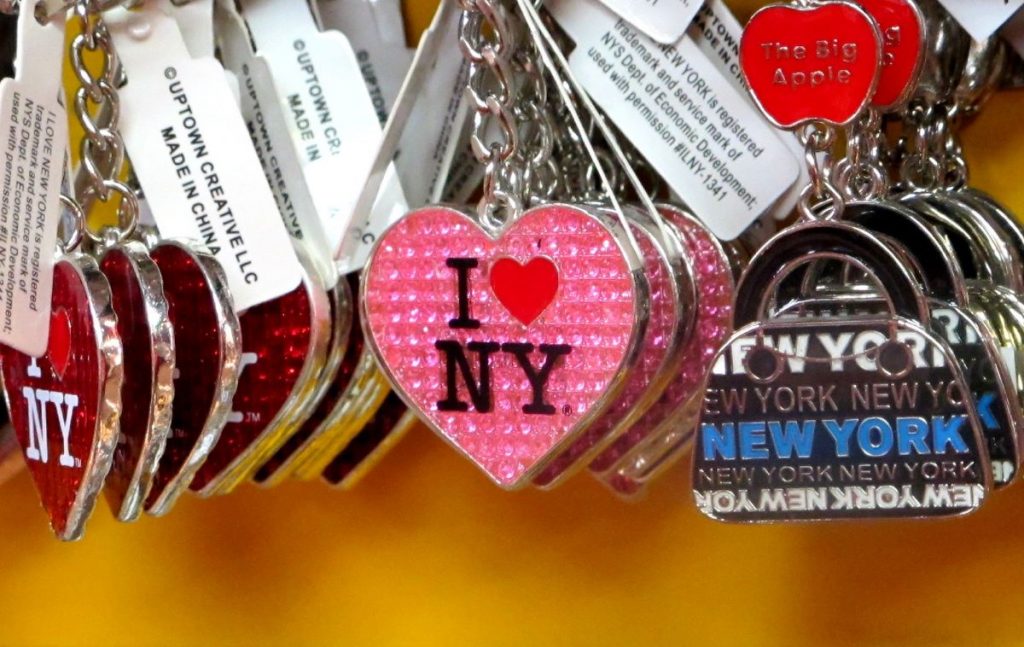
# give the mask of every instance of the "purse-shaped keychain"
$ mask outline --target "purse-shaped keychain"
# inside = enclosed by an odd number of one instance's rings
[[[487,171],[482,199],[475,215],[444,206],[421,208],[403,217],[377,241],[364,274],[362,301],[367,338],[396,389],[430,426],[505,488],[520,487],[577,437],[614,400],[634,360],[646,321],[645,292],[641,265],[630,243],[630,234],[617,218],[609,218],[574,205],[551,204],[525,209],[523,155],[516,147],[530,121],[518,118],[520,93],[537,91],[527,83],[519,92],[507,74],[535,62],[522,60],[519,18],[504,2],[483,0],[463,3],[462,48],[472,66],[468,87],[476,113],[473,149]],[[486,138],[490,127],[497,130],[497,139]]]

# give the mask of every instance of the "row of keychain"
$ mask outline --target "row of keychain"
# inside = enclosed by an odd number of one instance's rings
[[[821,3],[763,8],[749,22],[740,47],[744,74],[760,107],[777,126],[799,128],[813,179],[801,202],[801,221],[782,231],[757,251],[736,287],[735,335],[722,347],[708,383],[693,460],[693,488],[698,509],[717,520],[747,522],[950,516],[977,510],[991,489],[1011,485],[1019,472],[1022,399],[1022,226],[1004,206],[967,184],[967,171],[955,130],[974,114],[1001,78],[1007,52],[1001,41],[973,42],[934,3],[922,3],[923,14],[910,2]],[[787,33],[803,23],[812,41],[836,44],[827,59],[808,62],[779,49]],[[838,65],[848,74],[813,86],[792,82],[815,65]],[[903,137],[895,148],[885,144],[883,114],[891,113],[902,122]],[[847,127],[847,155],[840,163],[831,163],[838,125]]]
[[[354,305],[358,276],[342,276],[329,290],[297,240],[295,253],[304,266],[300,286],[280,298],[237,312],[221,264],[198,242],[162,239],[154,228],[138,226],[143,202],[135,190],[119,180],[125,148],[118,129],[117,58],[100,4],[85,0],[71,7],[80,29],[70,43],[71,65],[81,84],[73,106],[86,135],[82,150],[82,180],[73,193],[59,196],[65,211],[60,251],[54,266],[52,309],[45,355],[37,358],[6,346],[2,352],[4,388],[16,436],[56,535],[66,540],[79,538],[101,490],[120,521],[136,520],[142,511],[164,515],[186,490],[205,496],[227,493],[247,479],[269,487],[289,477],[322,479],[335,486],[350,487],[416,420],[388,388],[364,343]],[[38,23],[34,12],[24,10],[17,19],[18,40],[64,42],[63,16],[57,13]],[[92,233],[80,203],[117,202],[118,224]],[[28,61],[19,50],[15,83],[40,70],[43,61]],[[103,57],[99,75],[83,63],[87,52]],[[51,67],[54,97],[60,90],[59,65]]]
[[[855,380],[913,380],[946,386],[927,415],[956,417],[973,432],[957,435],[944,427],[947,450],[962,455],[957,493],[927,494],[923,467],[904,482],[914,517],[976,508],[990,479],[1007,484],[1019,465],[1015,427],[1021,421],[1014,323],[1019,292],[1010,243],[1024,238],[1007,211],[969,188],[951,124],[975,106],[999,75],[998,46],[972,49],[952,20],[932,8],[927,23],[909,2],[881,3],[907,8],[918,27],[918,47],[901,88],[877,107],[896,111],[912,89],[900,159],[886,158],[877,115],[859,115],[879,87],[883,30],[863,10],[843,1],[764,11],[754,19],[761,26],[777,11],[834,12],[829,38],[862,38],[854,81],[866,80],[857,101],[841,93],[764,95],[744,53],[744,73],[770,119],[791,127],[813,122],[803,135],[814,180],[802,208],[809,223],[788,229],[757,251],[742,241],[722,244],[677,200],[654,203],[636,172],[644,164],[628,151],[569,73],[554,24],[527,2],[461,1],[460,47],[469,65],[467,92],[474,115],[470,146],[485,175],[476,213],[442,205],[416,209],[391,226],[375,245],[362,278],[343,277],[330,291],[309,259],[301,287],[270,303],[236,313],[217,262],[198,245],[136,232],[140,197],[117,179],[124,151],[108,112],[76,110],[87,132],[78,201],[121,199],[120,224],[92,235],[80,213],[56,268],[49,351],[40,361],[8,349],[4,355],[5,388],[18,435],[58,537],[77,538],[101,488],[122,520],[134,519],[143,508],[160,515],[188,488],[204,495],[226,493],[249,478],[271,486],[292,475],[342,482],[370,465],[414,420],[401,401],[502,487],[553,487],[583,467],[620,494],[634,495],[696,442],[694,476],[698,507],[715,518],[749,520],[909,514],[904,506],[796,511],[782,489],[824,467],[839,472],[808,438],[803,402],[831,403],[816,377],[792,367],[858,365]],[[116,102],[113,53],[98,6],[82,1],[74,8],[83,18],[78,47],[102,50],[109,60],[102,79],[75,68],[94,103]],[[776,384],[801,395],[801,406],[776,410],[771,434],[792,453],[774,465],[767,454],[765,410],[720,406],[719,395],[753,399]],[[809,356],[798,329],[868,344],[856,354],[826,361]],[[390,161],[412,104],[396,103],[378,157],[377,170]],[[826,124],[850,126],[848,159],[834,167],[825,160],[835,136]],[[90,433],[45,434],[45,398],[54,403],[54,422],[91,425]],[[878,369],[889,355],[933,360],[919,371]],[[59,408],[69,382],[96,389],[97,397]],[[941,43],[934,70],[915,83],[925,43]],[[888,167],[895,162],[911,191],[889,200]],[[904,415],[902,443],[916,451],[925,446],[915,421]],[[771,102],[811,107],[809,115],[777,117]],[[863,432],[870,453],[886,443],[881,427]],[[777,30],[745,32],[744,44],[762,39],[786,40]],[[410,74],[402,96],[414,97],[425,76]],[[362,208],[380,189],[376,171],[363,192]],[[878,278],[886,294],[865,288],[859,272]],[[946,321],[946,340],[922,323]],[[970,379],[956,362],[971,357]],[[396,390],[391,394],[370,352]],[[800,408],[799,422],[781,416]],[[83,237],[89,254],[73,251]],[[456,8],[444,2],[438,20]],[[31,420],[41,401],[44,420]],[[799,291],[781,301],[779,289]],[[846,397],[863,395],[848,383]]]

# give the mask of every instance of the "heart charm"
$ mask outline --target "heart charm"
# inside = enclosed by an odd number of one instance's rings
[[[364,324],[369,341],[400,395],[430,426],[478,465],[498,484],[509,489],[523,484],[578,435],[616,397],[634,360],[643,320],[641,264],[618,237],[614,221],[568,205],[548,205],[529,210],[499,235],[491,236],[471,217],[447,207],[428,207],[408,214],[381,237],[372,254],[363,283]],[[525,270],[537,258],[546,259],[556,271],[555,293],[544,308],[540,298],[508,307],[495,290],[518,271],[550,272],[546,270]],[[497,279],[490,274],[508,258],[518,267],[506,266]]]
[[[871,102],[873,106],[882,110],[889,109],[902,102],[915,85],[922,65],[922,53],[924,48],[925,26],[923,15],[913,0],[858,0],[858,4],[876,21],[882,37],[882,48],[881,71],[876,90]]]
[[[63,379],[70,359],[71,349],[71,324],[69,315],[63,307],[52,311],[50,329],[46,356],[59,379]]]
[[[770,5],[756,12],[744,29],[740,45],[740,58],[743,75],[755,100],[765,115],[778,127],[790,128],[812,121],[821,121],[842,126],[855,118],[873,95],[878,77],[881,52],[881,37],[875,23],[865,11],[852,3],[835,1],[801,7],[786,5]]]
[[[36,359],[7,347],[0,349],[5,392],[12,423],[54,532],[62,541],[79,538],[110,468],[119,433],[123,352],[112,309],[109,285],[92,258],[77,255],[57,262],[54,268],[52,303],[54,329],[50,336],[47,356]]]
[[[242,345],[239,379],[228,418],[217,443],[195,475],[189,488],[203,496],[227,493],[257,470],[296,429],[314,403],[315,379],[324,366],[331,331],[329,299],[307,254],[297,245],[296,250],[303,267],[302,280],[294,290],[280,297],[250,308],[239,316]]]
[[[555,298],[558,287],[558,275],[556,266],[547,258],[538,257],[532,259],[524,265],[513,259],[507,258],[498,259],[490,269],[490,283],[495,296],[516,319],[528,327]]]
[[[168,303],[168,315],[174,329],[176,374],[171,429],[154,481],[145,503],[146,511],[154,515],[166,514],[185,490],[217,441],[230,413],[232,399],[237,387],[241,348],[241,330],[228,290],[226,276],[215,257],[181,242],[163,241],[151,248],[151,256],[164,280],[164,293]]]
[[[119,521],[137,520],[154,480],[170,429],[174,397],[175,341],[160,273],[143,244],[133,241],[125,241],[106,249],[100,261],[100,268],[108,279],[118,328],[125,354],[120,433],[112,467],[106,481],[105,496]]]

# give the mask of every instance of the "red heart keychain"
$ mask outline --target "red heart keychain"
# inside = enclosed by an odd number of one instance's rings
[[[7,347],[0,348],[4,388],[13,426],[54,533],[62,540],[79,539],[109,470],[118,438],[123,372],[123,351],[112,306],[110,287],[93,258],[79,254],[61,258],[54,267],[51,326],[46,356],[34,358]]]
[[[330,333],[328,297],[307,255],[297,243],[296,248],[304,269],[302,282],[293,291],[271,301],[252,307],[239,317],[242,335],[241,373],[228,419],[215,446],[188,486],[191,490],[205,496],[227,493],[250,476],[296,430],[311,408],[315,391],[314,379],[321,371],[325,362]]]
[[[767,117],[778,127],[789,128],[814,121],[837,125],[847,124],[857,116],[874,94],[879,74],[882,40],[877,26],[868,13],[853,3],[842,1],[830,1],[798,6],[788,5],[769,5],[755,13],[743,31],[740,46],[740,59],[743,75],[756,102]]]
[[[224,272],[214,257],[183,242],[166,240],[153,245],[150,252],[164,279],[164,291],[176,341],[176,377],[170,434],[145,505],[146,511],[155,515],[165,514],[187,488],[196,472],[206,459],[218,439],[230,413],[232,399],[237,387],[241,347],[241,332],[237,316],[232,305]]]
[[[100,267],[110,283],[113,306],[125,354],[120,433],[112,467],[106,481],[105,494],[117,519],[130,522],[138,517],[151,487],[169,434],[174,396],[175,348],[174,332],[168,314],[168,307],[159,270],[142,244],[134,241],[120,241],[107,248],[100,261]]]

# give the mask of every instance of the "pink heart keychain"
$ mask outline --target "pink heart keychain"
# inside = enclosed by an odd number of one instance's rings
[[[722,245],[694,216],[675,206],[661,205],[658,212],[680,233],[692,261],[697,289],[697,318],[694,331],[681,353],[683,359],[678,372],[656,403],[611,446],[590,463],[590,471],[619,494],[635,495],[644,483],[669,464],[686,446],[692,435],[702,398],[703,383],[718,349],[732,332],[732,301],[735,288],[731,263]]]
[[[660,226],[644,210],[630,208],[625,212],[630,221],[635,239],[644,258],[645,273],[650,293],[650,317],[644,334],[638,366],[631,374],[622,394],[581,436],[573,445],[563,452],[532,481],[535,485],[545,488],[554,487],[574,472],[573,467],[588,460],[617,438],[637,420],[658,397],[675,374],[683,357],[679,352],[680,347],[689,336],[692,329],[694,309],[691,305],[696,301],[692,272],[677,235],[666,226]]]
[[[110,289],[94,258],[76,253],[59,259],[54,268],[50,332],[46,355],[37,359],[8,347],[0,348],[4,388],[13,426],[54,533],[62,540],[79,539],[110,468],[118,437],[123,371],[123,351],[112,308]]]
[[[519,487],[568,444],[613,401],[634,358],[639,334],[646,322],[641,308],[645,287],[638,261],[615,233],[614,221],[567,204],[532,208],[500,233],[489,233],[472,217],[447,207],[427,207],[408,214],[383,235],[372,252],[363,284],[364,323],[368,338],[397,390],[430,426],[472,460],[503,488]],[[532,284],[508,279],[516,270],[499,270],[498,284],[504,298],[498,298],[492,272],[510,259],[522,267],[554,267],[558,288],[548,304],[531,319],[537,303],[517,293],[534,289]],[[547,268],[543,270],[548,286],[556,281]]]

